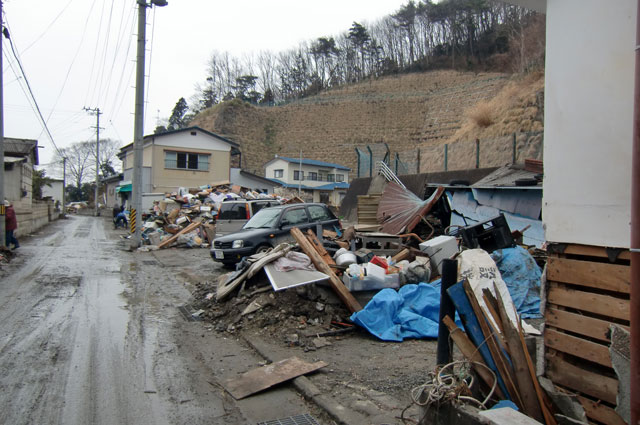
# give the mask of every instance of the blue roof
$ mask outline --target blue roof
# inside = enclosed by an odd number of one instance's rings
[[[271,178],[267,179],[280,184],[285,188],[291,188],[296,189],[299,187],[303,190],[325,190],[344,189],[349,189],[349,184],[345,182],[330,183],[320,186],[309,186],[302,184],[301,185],[297,184],[293,184],[285,183],[283,181],[276,179]]]
[[[349,171],[352,169],[339,164],[325,162],[316,160],[306,159],[302,158],[302,165],[308,165],[339,169]],[[292,158],[279,156],[273,159],[281,159],[290,162],[299,164],[301,159],[297,158]]]

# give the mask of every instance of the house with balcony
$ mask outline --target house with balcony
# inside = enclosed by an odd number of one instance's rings
[[[310,159],[291,158],[276,155],[276,157],[264,165],[266,177],[282,185],[280,189],[292,194],[299,190],[301,199],[311,202],[319,202],[338,207],[341,203],[349,187],[349,176],[350,168],[337,164]]]

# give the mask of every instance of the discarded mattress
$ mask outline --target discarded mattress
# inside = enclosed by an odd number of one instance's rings
[[[398,291],[388,288],[377,293],[361,311],[352,314],[351,320],[366,329],[373,335],[384,341],[390,341],[399,342],[406,338],[436,338],[438,334],[440,295],[441,288],[440,279],[432,283],[408,284],[402,287]]]
[[[491,255],[497,266],[511,296],[514,306],[522,318],[541,318],[540,309],[540,303],[541,271],[534,259],[527,250],[517,245],[516,247],[503,249],[494,251]]]

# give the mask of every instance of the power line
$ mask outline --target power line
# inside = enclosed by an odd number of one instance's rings
[[[24,49],[23,49],[22,53],[26,52],[34,45],[46,34],[50,31],[49,30],[62,15],[74,0],[69,0],[69,1],[58,14],[50,23],[42,33],[30,44]]]

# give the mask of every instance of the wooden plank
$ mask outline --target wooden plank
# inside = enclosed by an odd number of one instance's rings
[[[522,328],[522,322],[521,319],[518,323],[518,335],[520,340],[520,344],[524,353],[526,360],[530,376],[534,386],[536,394],[546,425],[558,425],[553,413],[554,409],[552,401],[548,395],[541,387],[536,374],[536,369],[531,358],[524,336],[524,332]]]
[[[618,380],[598,374],[579,367],[560,359],[558,356],[547,354],[547,366],[545,374],[555,383],[607,402],[612,404],[616,404],[616,398],[618,391]]]
[[[562,352],[600,364],[607,367],[612,367],[612,365],[608,347],[606,346],[547,328],[544,332],[544,336],[545,346],[549,347]]]
[[[513,366],[515,378],[523,404],[523,409],[526,414],[540,422],[543,421],[542,407],[532,380],[527,361],[520,339],[520,334],[511,321],[508,315],[502,297],[495,287],[496,296],[495,300],[489,290],[483,291],[483,295],[489,300],[489,305],[495,301],[496,313],[498,322],[502,324],[504,339],[510,355]]]
[[[563,253],[565,255],[574,255],[591,256],[604,258],[608,258],[607,252],[604,247],[576,244],[568,244],[565,249]],[[630,260],[630,252],[627,250],[623,250],[618,257],[618,259],[625,260]]]
[[[190,232],[194,230],[201,224],[201,220],[198,219],[193,222],[174,235],[158,244],[158,248],[163,248],[168,245],[169,245],[175,241],[180,235]]]
[[[608,335],[610,326],[612,322],[595,318],[550,307],[545,311],[545,325],[557,328],[593,338],[606,342],[610,341]],[[619,325],[628,330],[628,326]]]
[[[504,380],[508,393],[512,396],[512,401],[518,405],[521,409],[525,407],[518,389],[515,384],[514,373],[512,369],[504,357],[501,348],[494,337],[487,320],[468,280],[464,280],[462,284],[472,309],[477,319],[492,357],[496,363],[498,369]]]
[[[630,321],[630,301],[609,296],[597,294],[560,287],[556,284],[552,283],[547,296],[547,302],[550,304],[555,304],[601,315]]]
[[[496,384],[495,391],[500,398],[504,398],[503,392],[497,384],[497,378],[491,373],[489,371],[479,351],[467,336],[465,332],[461,330],[449,316],[445,316],[442,321],[447,327],[450,333],[450,337],[458,347],[463,355],[470,361],[479,365],[474,365],[474,367],[480,377],[490,389]]]
[[[297,242],[304,253],[308,255],[313,263],[317,270],[328,275],[330,284],[338,296],[352,313],[362,310],[362,307],[349,291],[341,280],[336,275],[331,268],[318,253],[315,248],[307,239],[303,233],[299,229],[295,227],[291,229],[291,234]]]
[[[278,384],[327,366],[327,363],[321,361],[314,363],[307,363],[296,357],[286,359],[243,373],[239,378],[228,379],[221,384],[237,401],[248,396]]]
[[[626,425],[626,423],[618,414],[614,409],[610,407],[578,395],[578,399],[582,405],[588,417],[599,422],[609,425]]]
[[[324,262],[330,266],[335,265],[335,262],[331,255],[327,252],[323,245],[318,239],[315,234],[311,229],[308,229],[306,237],[313,246],[318,254],[323,258]]]
[[[548,280],[607,290],[629,294],[630,292],[630,266],[568,259],[549,257],[547,264],[547,278]]]

